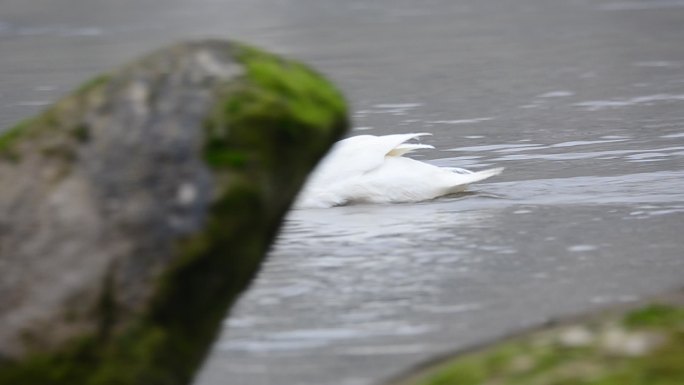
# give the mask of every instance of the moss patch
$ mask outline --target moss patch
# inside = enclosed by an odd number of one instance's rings
[[[295,153],[289,149],[301,151],[298,146],[306,143],[303,164],[327,150],[332,132],[334,137],[341,135],[346,125],[346,106],[341,94],[327,81],[315,72],[301,64],[278,57],[247,46],[238,46],[236,56],[246,69],[246,74],[243,78],[224,86],[220,92],[224,95],[215,106],[206,122],[207,143],[205,156],[210,165],[215,167],[243,165],[247,159],[245,150],[260,152],[269,167],[297,161]]]
[[[21,122],[0,135],[0,154],[6,153],[12,146],[21,136],[24,129],[30,122]]]
[[[331,142],[339,138],[347,127],[345,100],[340,93],[324,78],[304,65],[272,55],[248,46],[241,45],[236,48],[235,56],[244,66],[246,73],[244,77],[224,86],[218,91],[223,95],[213,109],[205,123],[206,134],[205,159],[215,169],[248,175],[259,191],[271,197],[263,202],[279,207],[288,206],[280,197],[288,200],[294,195],[315,162],[323,156]],[[288,187],[280,191],[273,190]]]
[[[89,139],[89,131],[87,126],[81,122],[74,121],[74,117],[79,115],[74,113],[74,108],[86,108],[87,102],[93,92],[102,92],[110,79],[110,75],[100,75],[86,82],[70,95],[35,117],[24,120],[0,134],[0,160],[18,161],[24,151],[37,150],[47,156],[56,155],[73,154],[73,148],[77,143],[71,143],[73,139],[82,143]],[[38,138],[42,139],[49,144],[26,150],[17,148],[23,144],[30,146],[37,145],[31,141]]]
[[[652,305],[631,312],[621,317],[613,316],[599,320],[535,333],[477,352],[458,357],[426,371],[415,379],[396,383],[403,385],[656,385],[671,385],[684,384],[684,308],[680,306]]]
[[[640,328],[655,327],[653,328],[684,326],[683,322],[684,318],[684,308],[671,306],[662,304],[654,304],[649,306],[632,312],[627,315],[625,319],[625,323],[628,327],[635,328]]]

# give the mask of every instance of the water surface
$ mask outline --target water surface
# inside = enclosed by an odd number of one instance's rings
[[[433,132],[424,142],[439,148],[415,156],[435,164],[476,169],[504,165],[505,174],[474,186],[471,193],[418,204],[356,206],[293,212],[257,281],[236,308],[196,385],[372,385],[434,354],[470,346],[549,319],[615,303],[628,302],[683,284],[684,254],[684,44],[684,2],[669,0],[633,1],[548,0],[408,1],[329,0],[131,1],[112,3],[71,0],[6,0],[0,7],[0,128],[40,110],[86,78],[158,46],[188,37],[225,36],[247,40],[275,51],[305,59],[334,79],[350,98],[356,133]]]

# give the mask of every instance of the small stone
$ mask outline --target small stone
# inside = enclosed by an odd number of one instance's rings
[[[510,369],[514,372],[520,373],[528,371],[534,368],[535,362],[533,358],[527,355],[521,355],[512,359],[510,365]]]
[[[579,326],[574,326],[566,329],[562,331],[558,337],[558,341],[562,346],[574,348],[585,347],[591,345],[594,341],[595,337],[593,333],[585,327]]]
[[[614,326],[604,332],[601,338],[601,347],[608,353],[618,356],[636,357],[645,355],[661,344],[663,340],[662,336],[656,333],[639,331],[628,331],[620,327]]]

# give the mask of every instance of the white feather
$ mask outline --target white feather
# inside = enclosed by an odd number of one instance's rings
[[[433,146],[405,142],[431,133],[416,133],[380,136],[362,135],[353,137],[337,142],[311,175],[295,204],[295,208],[322,208],[359,202],[378,203],[393,203],[422,201],[466,190],[467,184],[482,180],[501,173],[504,168],[498,168],[475,172],[463,169],[440,167],[401,156],[414,150],[435,148]]]

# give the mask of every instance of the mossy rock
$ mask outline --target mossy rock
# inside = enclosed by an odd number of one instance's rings
[[[628,309],[616,309],[581,319],[563,322],[560,326],[546,328],[514,337],[488,347],[442,359],[437,362],[424,366],[393,381],[390,385],[675,385],[684,384],[684,290],[658,299],[651,303]]]
[[[203,359],[228,309],[254,276],[278,230],[280,222],[310,170],[347,127],[345,102],[339,92],[318,74],[302,64],[233,42],[205,41],[177,45],[157,52],[121,69],[92,80],[36,118],[21,123],[0,136],[0,356],[0,385],[188,384]]]

